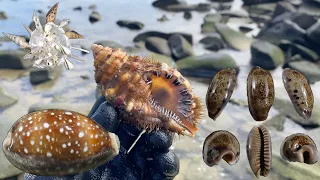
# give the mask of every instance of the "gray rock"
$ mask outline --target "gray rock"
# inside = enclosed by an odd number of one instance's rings
[[[291,4],[289,2],[281,1],[282,2],[278,2],[277,5],[277,6],[274,12],[273,17],[273,18],[277,16],[286,12],[292,12],[296,11],[296,8]]]
[[[252,39],[246,36],[240,32],[234,30],[224,24],[215,24],[215,27],[217,31],[228,45],[232,48],[238,50],[246,50],[250,49],[250,46],[252,42]]]
[[[165,10],[175,12],[180,12],[191,11],[206,12],[211,10],[212,6],[210,4],[206,3],[201,3],[197,4],[191,5],[184,4],[172,5],[167,6],[169,7],[164,8]]]
[[[221,22],[222,18],[221,14],[218,13],[214,14],[210,14],[212,13],[208,14],[204,17],[204,23],[216,23]]]
[[[275,69],[278,66],[284,62],[284,55],[281,49],[278,47],[268,42],[260,40],[257,40],[253,42],[251,46],[251,64],[255,66],[259,66],[264,69],[269,70]]]
[[[31,70],[30,75],[30,82],[32,85],[36,85],[52,80],[56,79],[61,75],[62,67],[63,66],[56,66],[55,68],[51,69],[38,69],[38,68]]]
[[[320,44],[320,21],[316,21],[318,22],[313,25],[306,31],[307,33],[306,32],[308,39],[309,39],[314,42],[318,44]]]
[[[74,7],[73,10],[78,11],[82,11],[82,7],[80,6],[76,6],[78,7]]]
[[[4,20],[8,19],[8,16],[6,12],[2,11],[0,11],[0,20]]]
[[[186,5],[188,4],[184,1],[176,0],[158,0],[152,3],[153,6],[158,8],[165,9],[169,6],[172,5]]]
[[[157,19],[157,21],[162,22],[169,21],[168,17],[166,15],[162,15],[161,17]]]
[[[184,12],[184,16],[183,14],[184,19],[189,20],[192,18],[192,15],[190,11],[188,11]]]
[[[212,78],[216,72],[222,69],[227,68],[232,68],[236,69],[237,72],[239,72],[239,68],[236,62],[235,61],[229,54],[223,53],[217,52],[219,53],[205,54],[207,55],[195,56],[187,57],[178,61],[177,62],[176,64],[179,71],[183,74],[187,76],[200,77],[208,78]]]
[[[243,0],[244,5],[252,5],[257,4],[270,3],[277,2],[281,0]]]
[[[247,33],[252,31],[253,29],[253,28],[246,26],[239,26],[239,30],[244,33]]]
[[[174,34],[169,37],[168,42],[170,48],[173,56],[176,59],[181,59],[190,56],[194,55],[194,52],[191,44],[182,36],[178,34]]]
[[[239,9],[241,10],[226,10],[218,12],[223,16],[234,17],[244,18],[249,17],[249,13],[245,10],[243,9]]]
[[[210,33],[215,33],[216,31],[215,27],[215,23],[209,22],[204,22],[201,26],[201,33],[205,34]]]
[[[279,22],[281,22],[285,20],[289,20],[295,23],[301,28],[305,30],[306,30],[318,21],[317,20],[314,16],[309,15],[305,13],[297,12],[286,12],[274,18],[271,22],[271,24],[275,24]]]
[[[169,37],[173,34],[179,34],[185,37],[188,42],[192,44],[193,43],[193,39],[191,34],[175,32],[171,33],[165,33],[157,31],[148,31],[137,35],[133,40],[134,42],[138,42],[141,41],[145,42],[147,38],[152,37],[158,37],[163,38],[167,40],[168,40]]]
[[[26,69],[32,66],[32,63],[28,60],[24,60],[23,57],[26,53],[27,52],[16,50],[0,50],[0,69]]]
[[[136,21],[120,20],[116,22],[118,26],[119,25],[121,27],[125,27],[132,30],[139,30],[143,29],[144,25],[143,23]]]
[[[107,46],[111,48],[115,48],[114,49],[118,48],[122,49],[123,47],[122,45],[117,42],[113,41],[106,40],[102,40],[100,41],[94,42],[94,44],[97,44],[101,45],[105,47]]]
[[[165,63],[169,66],[175,68],[176,68],[176,64],[174,60],[170,57],[160,54],[153,52],[149,52],[145,57],[149,58],[147,59],[152,59],[160,62]]]
[[[305,13],[309,15],[314,16],[319,18],[320,16],[320,7],[315,5],[315,4],[309,1],[304,1],[302,5],[300,6],[299,7],[298,11],[301,12]]]
[[[40,22],[42,25],[46,24],[46,17],[44,15],[40,15],[39,18]],[[29,28],[32,30],[35,30],[35,25],[33,21],[29,24]],[[68,24],[67,26],[64,26],[63,28],[65,32],[70,31],[70,28]],[[60,20],[58,19],[57,18],[54,22],[55,24],[59,24]],[[31,20],[31,17],[30,18]]]
[[[162,38],[156,37],[150,37],[146,39],[145,46],[148,50],[161,54],[171,57],[172,54],[167,40]]]
[[[277,4],[278,3],[269,3],[265,4],[259,4],[247,6],[242,7],[245,9],[249,12],[250,16],[252,16],[254,14],[259,15],[263,15],[272,16],[276,8]]]
[[[257,38],[268,41],[275,44],[279,44],[281,40],[298,41],[303,41],[306,33],[305,30],[300,27],[295,23],[289,20],[283,20],[283,21],[273,24],[266,26],[261,30],[257,36]]]
[[[94,3],[93,5],[91,5],[87,8],[93,10],[97,9],[97,7]]]
[[[92,103],[86,103],[80,102],[82,103],[76,102],[58,102],[54,103],[44,104],[38,103],[33,105],[29,107],[28,113],[29,113],[41,110],[50,109],[66,109],[68,110],[77,112],[84,115],[88,115],[93,105]]]
[[[280,48],[285,52],[286,56],[286,60],[289,60],[292,56],[299,55],[300,55],[301,58],[315,62],[319,60],[319,55],[314,51],[309,48],[299,44],[294,43],[289,41],[283,40],[279,45]]]
[[[0,109],[6,108],[9,107],[14,104],[17,103],[18,100],[17,97],[12,96],[8,94],[6,90],[4,88],[0,87]]]
[[[288,67],[292,69],[296,70],[304,74],[306,77],[309,83],[312,84],[320,80],[320,67],[316,64],[312,62],[304,60],[297,61],[297,60],[295,61],[291,61],[287,62],[284,66],[284,68]]]
[[[226,46],[225,42],[222,39],[220,35],[216,33],[217,34],[215,34],[205,37],[199,41],[202,45],[203,43],[204,48],[209,50],[216,51],[221,50],[219,49],[224,49]]]
[[[89,19],[89,21],[92,23],[94,23],[101,20],[102,18],[101,14],[99,12],[95,11],[94,11],[90,14]]]

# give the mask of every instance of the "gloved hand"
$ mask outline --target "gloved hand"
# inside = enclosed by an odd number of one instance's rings
[[[108,131],[117,134],[119,138],[121,147],[118,155],[112,160],[101,166],[82,173],[74,175],[53,177],[49,176],[37,176],[25,173],[24,180],[37,180],[70,179],[75,180],[79,179],[88,180],[96,180],[100,179],[107,180],[140,180],[144,179],[148,180],[163,179],[173,179],[179,172],[179,160],[175,153],[169,150],[169,148],[172,144],[174,134],[170,132],[162,130],[155,132],[143,134],[132,150],[127,155],[127,151],[140,133],[141,131],[134,126],[127,123],[121,122],[116,109],[115,109],[106,101],[104,97],[100,97],[95,103],[88,116],[99,123],[101,125]]]

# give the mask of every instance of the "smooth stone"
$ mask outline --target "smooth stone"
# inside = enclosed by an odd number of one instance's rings
[[[169,37],[168,42],[170,48],[173,56],[176,59],[181,59],[190,56],[194,55],[194,52],[192,46],[182,35],[178,34],[174,34]]]
[[[305,13],[297,12],[286,12],[274,18],[271,22],[271,24],[275,24],[279,22],[281,22],[285,20],[289,20],[295,23],[301,28],[305,30],[306,30],[316,23],[318,19],[313,16],[309,15]]]
[[[97,5],[93,4],[94,5],[91,5],[87,8],[93,10],[97,9]]]
[[[279,44],[281,40],[297,41],[304,40],[306,33],[306,31],[300,27],[295,23],[289,20],[283,20],[283,21],[273,24],[266,26],[261,30],[257,36],[257,38],[276,44]]]
[[[215,27],[215,23],[211,22],[203,22],[205,23],[201,24],[201,33],[205,34],[210,33],[208,34],[212,33],[215,33],[216,31]]]
[[[46,104],[40,103],[34,104],[29,107],[28,113],[48,109],[66,109],[68,110],[77,112],[84,115],[88,115],[93,105],[92,103],[82,102],[81,103],[77,102],[58,102],[54,103],[50,103]]]
[[[8,16],[6,12],[4,11],[0,11],[0,20],[4,20],[8,19]]]
[[[275,116],[269,119],[268,119],[261,124],[263,125],[269,129],[273,129],[279,131],[283,131],[284,127],[284,125],[286,118],[285,114],[279,114]]]
[[[259,4],[247,6],[242,7],[249,12],[250,16],[254,15],[252,14],[259,15],[263,15],[272,16],[276,8],[277,4],[278,3],[269,3],[265,4]]]
[[[299,44],[284,40],[279,44],[279,47],[285,52],[286,56],[286,60],[290,60],[291,57],[297,55],[298,55],[303,59],[309,60],[315,62],[316,62],[319,60],[319,56],[316,52],[309,48]]]
[[[247,33],[252,31],[253,29],[253,28],[246,26],[239,26],[239,30],[244,33]]]
[[[239,72],[239,68],[236,62],[229,54],[225,53],[217,52],[218,53],[214,53],[197,56],[193,56],[189,57],[179,60],[176,64],[179,71],[181,71],[183,75],[197,77],[212,78],[216,72],[222,69],[229,68],[234,68],[237,72],[238,73]]]
[[[251,64],[255,66],[259,66],[264,69],[267,70],[272,70],[274,69],[284,62],[284,55],[282,51],[279,47],[272,44],[266,41],[258,40],[257,40],[252,43],[251,48]]]
[[[159,54],[154,52],[150,52],[146,57],[152,60],[155,60],[160,62],[165,63],[169,66],[175,68],[176,68],[176,64],[174,60],[172,58],[165,55]]]
[[[291,61],[287,62],[284,66],[284,68],[288,67],[292,69],[296,70],[304,74],[310,84],[312,84],[320,80],[320,67],[316,64],[312,62],[304,60],[299,60],[301,61]],[[316,109],[315,107],[314,109]]]
[[[46,23],[46,19],[45,15],[40,15],[39,18],[41,25],[45,25]],[[29,27],[32,31],[35,30],[36,26],[35,28],[35,25],[33,21],[29,24]],[[63,28],[65,32],[70,31],[70,26],[68,25],[66,26],[63,27]],[[57,18],[54,22],[55,24],[59,24],[60,22],[59,18],[58,20]],[[31,20],[31,17],[30,18]]]
[[[167,40],[162,38],[156,37],[150,37],[146,39],[145,46],[148,50],[171,57],[172,54]]]
[[[45,82],[57,79],[61,74],[63,66],[57,66],[52,69],[44,69],[34,68],[30,73],[30,83],[33,85],[38,85]]]
[[[251,5],[260,4],[271,3],[281,1],[279,0],[243,0],[244,5]]]
[[[0,109],[5,108],[7,108],[13,105],[18,101],[17,97],[12,96],[8,94],[5,88],[0,87]]]
[[[216,23],[221,22],[221,21],[223,17],[222,18],[221,14],[217,13],[215,14],[209,13],[211,14],[208,14],[205,16],[203,20],[204,20],[204,23]]]
[[[125,27],[132,30],[139,30],[143,29],[144,25],[143,23],[136,21],[120,20],[116,22],[118,26],[119,25],[121,27]]]
[[[318,44],[320,44],[320,21],[317,21],[317,22],[308,29],[307,28],[306,35],[307,33],[307,38],[314,42]]]
[[[240,32],[234,30],[224,24],[215,24],[215,27],[217,31],[229,46],[234,49],[242,51],[249,50],[253,39],[250,38],[246,36]]]
[[[252,20],[261,26],[260,24],[262,24],[260,23],[264,24],[270,21],[271,20],[271,16],[267,15],[253,14],[251,14],[250,17]]]
[[[213,2],[225,3],[229,2],[233,2],[235,0],[209,0]]]
[[[184,19],[189,20],[192,18],[192,15],[190,11],[186,11],[186,13],[185,11],[183,15]]]
[[[94,11],[90,14],[89,19],[89,21],[92,23],[94,23],[101,20],[102,18],[101,14],[99,12],[95,11]]]
[[[295,110],[289,98],[283,99],[282,99],[275,97],[273,108],[279,111],[279,113],[285,114],[285,115],[296,123],[299,124],[304,127],[319,127],[320,125],[320,112],[316,110],[320,108],[318,104],[315,103],[313,109],[315,110],[312,112],[312,116],[307,121],[301,118],[297,112]]]
[[[214,51],[217,51],[225,48],[226,46],[225,42],[224,42],[219,34],[215,33],[215,34],[208,36],[207,36],[203,38],[199,41],[202,45],[203,43],[203,47],[206,49]]]
[[[188,4],[184,1],[178,0],[157,0],[155,1],[151,4],[155,7],[159,8],[164,9],[171,5],[184,5]]]
[[[282,179],[299,180],[303,179],[307,180],[320,179],[320,164],[319,162],[312,165],[307,164],[303,163],[293,162],[284,161],[280,155],[280,147],[282,143],[286,136],[290,136],[288,134],[286,135],[282,135],[282,138],[276,138],[278,139],[272,141],[272,150],[273,148],[272,155],[273,155],[272,162],[273,169],[274,173],[279,174],[281,178],[278,179]],[[304,133],[312,138],[315,143],[320,142],[320,128],[319,128],[308,131],[304,132]],[[319,152],[319,146],[317,143],[318,149]]]
[[[171,33],[165,33],[157,31],[148,31],[137,35],[137,36],[134,37],[133,41],[135,42],[144,41],[142,42],[146,41],[147,38],[152,37],[158,37],[169,40],[167,39],[173,34],[179,34],[183,36],[184,36],[184,39],[185,37],[188,42],[192,44],[193,42],[192,34],[184,33],[175,32]]]
[[[304,1],[302,5],[300,7],[299,5],[298,12],[302,12],[312,16],[318,17],[319,19],[320,15],[320,8],[319,6],[315,6],[314,4],[307,1]]]
[[[80,6],[76,6],[78,7],[74,7],[73,10],[77,11],[81,11],[82,9],[82,7]]]
[[[193,11],[204,12],[210,11],[212,8],[212,6],[208,3],[200,3],[198,4],[189,5],[185,4],[170,5],[165,8],[162,8],[168,11],[177,12]]]
[[[122,49],[123,47],[122,45],[117,42],[109,40],[99,40],[101,41],[97,41],[93,43],[96,44],[101,45],[105,47],[109,47],[115,49],[119,48]]]
[[[169,20],[169,19],[166,15],[162,15],[161,17],[157,19],[157,21],[162,22],[170,21]]]
[[[23,58],[26,53],[26,52],[18,50],[0,50],[0,69],[26,69],[32,66],[32,63],[28,60],[24,60]]]
[[[249,13],[245,10],[244,9],[240,9],[238,10],[226,10],[218,12],[223,16],[234,17],[244,18],[249,17]]]
[[[278,2],[275,10],[273,16],[273,18],[277,16],[286,12],[295,12],[296,10],[296,9],[291,3],[283,1],[279,1],[281,2]]]

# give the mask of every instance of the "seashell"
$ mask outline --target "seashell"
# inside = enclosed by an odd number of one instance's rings
[[[292,162],[297,162],[309,164],[315,164],[318,160],[318,151],[315,143],[309,136],[302,133],[296,133],[286,137],[281,146],[280,151],[281,157],[285,160]]]
[[[25,38],[23,37],[22,37],[15,35],[7,33],[3,33],[5,36],[18,45],[22,48],[28,48],[30,47],[28,43],[27,43]]]
[[[116,135],[107,131],[101,126],[93,120],[79,113],[60,109],[51,109],[31,113],[24,116],[14,123],[8,133],[6,138],[3,142],[3,151],[8,160],[16,167],[25,172],[38,175],[51,176],[56,176],[72,174],[76,174],[99,166],[114,158],[119,152],[119,143]]]
[[[282,77],[285,88],[290,98],[291,102],[292,102],[297,113],[306,120],[310,118],[312,114],[312,112],[314,101],[313,93],[311,88],[307,80],[303,74],[295,70],[294,70],[287,68],[283,70]]]
[[[208,136],[207,136],[204,142],[202,154],[203,154],[203,159],[206,164],[211,167],[220,163],[221,159],[224,159],[229,165],[233,165],[237,163],[239,159],[240,153],[240,145],[238,139],[231,133],[227,131],[221,130],[213,132]]]
[[[263,121],[267,119],[269,111],[274,101],[274,95],[275,97],[274,88],[274,84],[273,79],[270,73],[267,71],[259,67],[254,67],[250,72],[247,79],[247,95],[249,107],[249,110],[253,118],[257,121]]]
[[[56,18],[58,6],[59,3],[56,3],[48,12],[46,16],[46,21],[47,23],[52,22],[54,22]]]
[[[61,28],[68,25],[70,21],[70,19],[65,19],[61,21],[60,20],[59,27]]]
[[[262,176],[266,177],[270,171],[271,165],[272,150],[271,145],[271,139],[270,135],[268,131],[264,126],[260,125],[261,126],[257,126],[253,127],[248,136],[246,150],[247,148],[247,157],[251,168],[256,177],[258,178]]]
[[[70,39],[79,39],[84,38],[84,37],[75,31],[69,31],[64,34]]]
[[[29,35],[31,35],[32,31],[29,27],[24,24],[23,23],[24,28],[28,31]]]
[[[197,126],[202,110],[199,98],[195,96],[188,81],[175,69],[170,68],[167,64],[149,60],[138,56],[129,56],[124,52],[119,49],[114,49],[93,44],[92,49],[94,57],[95,76],[95,80],[106,99],[119,109],[122,119],[137,126],[142,129],[147,129],[148,132],[162,128],[169,129],[169,130],[180,134],[193,136],[197,130]]]
[[[35,11],[32,18],[33,22],[34,21],[36,28],[35,30],[37,30],[41,32],[42,34],[43,30],[42,25],[41,26],[40,20]]]
[[[206,96],[206,103],[208,111],[208,116],[214,120],[219,116],[227,104],[230,98],[231,97],[236,84],[236,70],[228,68],[227,69],[219,70],[221,71],[217,72],[213,78],[211,83],[208,88]]]

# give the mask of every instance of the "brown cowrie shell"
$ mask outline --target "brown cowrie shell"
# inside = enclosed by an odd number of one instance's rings
[[[9,131],[7,136],[3,143],[3,151],[7,159],[16,167],[23,171],[31,174],[47,176],[59,176],[64,175],[77,174],[99,166],[114,158],[119,152],[119,141],[116,135],[107,131],[95,121],[81,114],[72,111],[57,109],[50,109],[30,113],[22,117],[17,121],[13,125]]]
[[[307,120],[311,117],[314,101],[313,93],[309,84],[307,80],[303,74],[295,70],[294,70],[287,68],[283,70],[282,77],[285,88],[292,102],[297,113],[302,117]]]
[[[281,157],[285,160],[292,162],[297,162],[309,164],[313,164],[317,162],[318,160],[318,151],[316,145],[312,139],[309,136],[302,133],[296,133],[286,137],[281,146],[280,151]]]
[[[235,136],[229,132],[224,130],[221,130],[213,132],[205,139],[204,143],[203,148],[202,154],[203,152],[203,159],[206,164],[211,167],[220,163],[221,159],[223,159],[230,165],[236,164],[238,162],[240,154],[240,146],[239,142]]]
[[[248,97],[249,110],[253,118],[257,121],[263,121],[267,119],[269,111],[274,101],[274,84],[273,79],[270,73],[267,71],[259,67],[254,67],[250,72],[247,79],[247,99]]]
[[[227,104],[232,94],[235,87],[236,81],[236,72],[234,69],[226,68],[228,69],[223,69],[216,73],[211,82],[211,83],[208,88],[206,96],[206,103],[208,111],[208,116],[214,120],[218,117]]]
[[[264,176],[265,177],[267,176],[270,170],[271,166],[271,159],[272,155],[271,140],[270,135],[268,131],[264,126],[260,125],[261,126],[254,126],[250,132],[248,136],[246,150],[247,148],[247,157],[251,168],[256,177]]]

